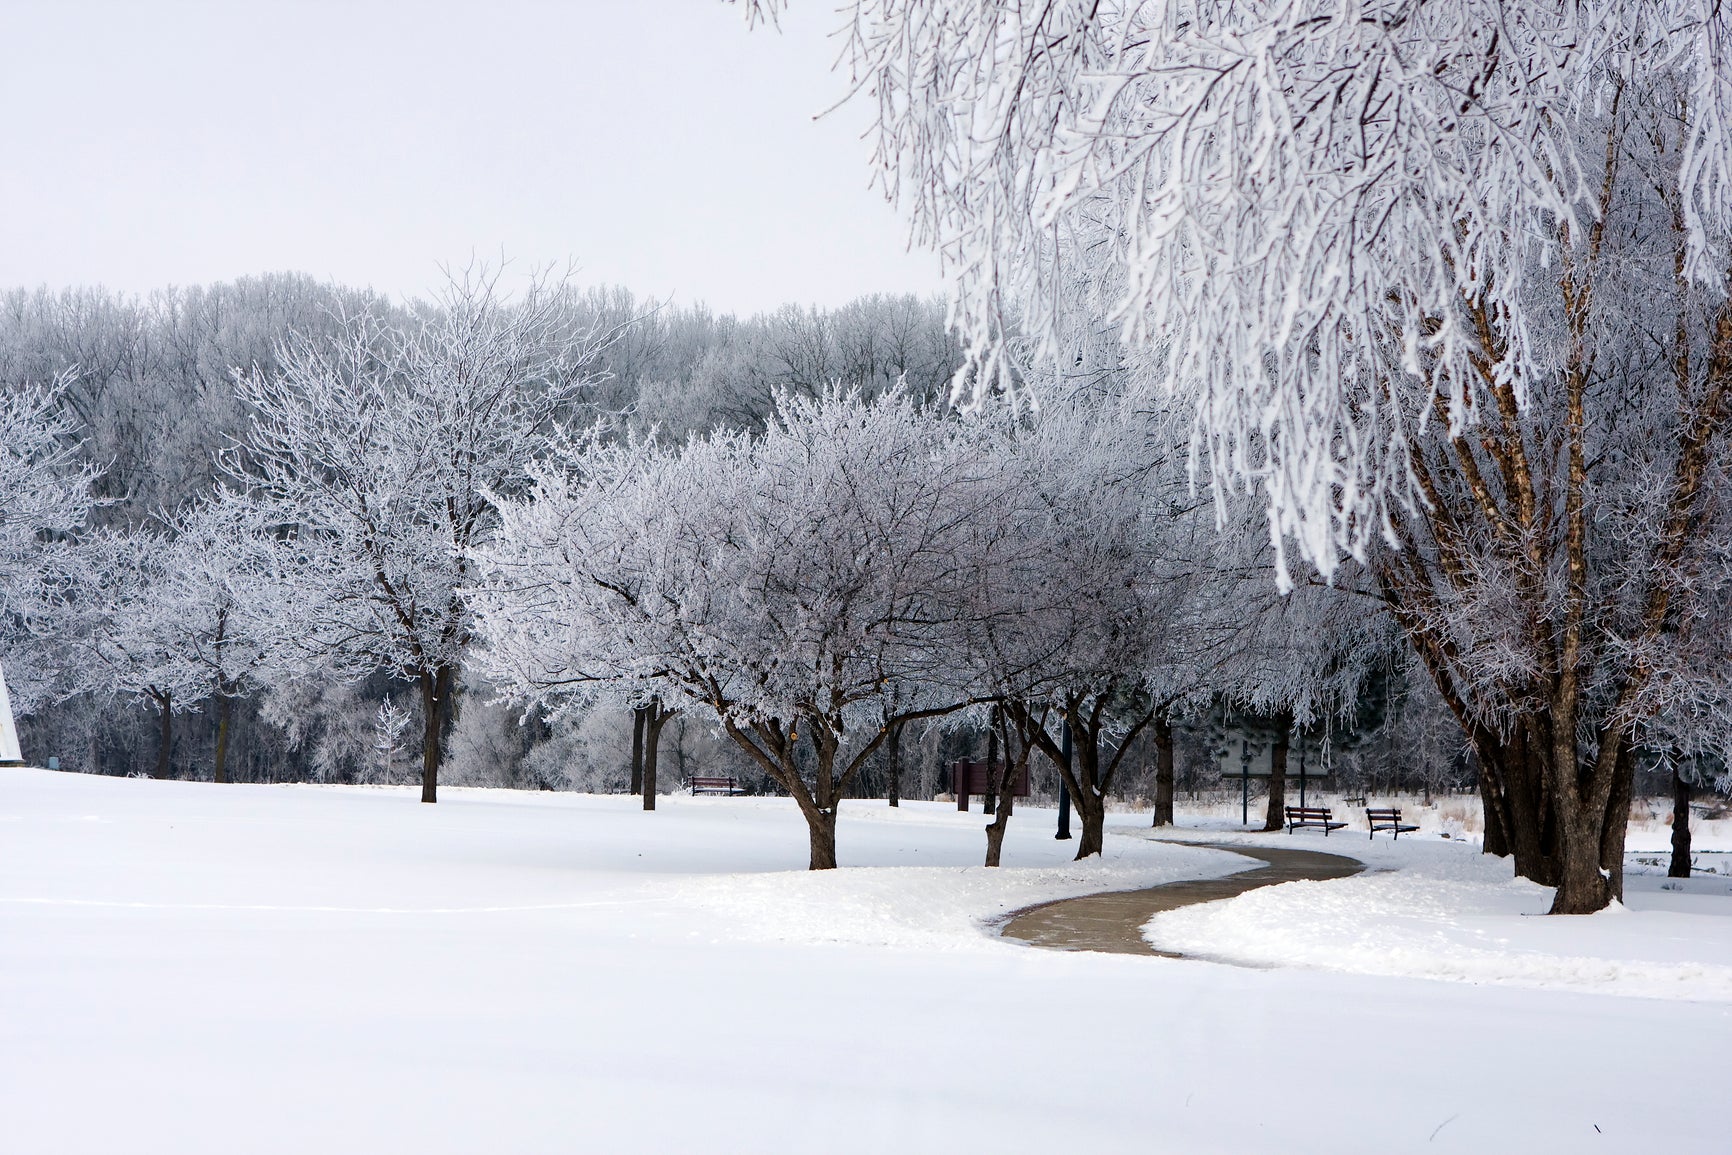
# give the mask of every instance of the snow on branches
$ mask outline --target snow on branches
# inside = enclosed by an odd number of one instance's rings
[[[609,336],[579,321],[563,284],[537,280],[521,298],[507,301],[497,289],[497,272],[476,268],[452,281],[441,300],[415,306],[405,322],[373,309],[340,318],[335,337],[292,336],[280,351],[278,372],[240,375],[240,396],[255,413],[245,443],[229,460],[233,482],[259,527],[277,529],[281,634],[310,658],[348,668],[359,676],[381,667],[420,686],[424,709],[423,801],[434,801],[444,731],[453,715],[458,670],[471,639],[471,615],[461,592],[473,581],[470,553],[494,524],[490,494],[510,493],[522,483],[524,462],[540,457],[593,380],[595,359]]]
[[[809,823],[814,868],[834,865],[835,808],[865,761],[897,724],[981,702],[1000,703],[1023,734],[1059,761],[1057,741],[1035,718],[1062,715],[1086,738],[1085,767],[1070,782],[1099,845],[1101,801],[1113,775],[1092,760],[1104,734],[1116,738],[1114,761],[1155,711],[1229,687],[1259,637],[1231,615],[1275,598],[1257,533],[1232,537],[1226,550],[1243,564],[1221,568],[1210,504],[1189,497],[1182,429],[1155,466],[1147,426],[1094,399],[1045,406],[1035,421],[1004,409],[973,415],[933,412],[894,392],[869,401],[837,391],[818,399],[785,398],[762,434],[716,433],[675,448],[590,434],[565,441],[553,459],[532,467],[530,493],[501,503],[499,532],[476,552],[484,579],[470,597],[485,643],[476,657],[488,678],[513,698],[555,704],[607,694],[632,702],[679,702],[706,715],[797,800]],[[1314,685],[1314,671],[1291,664],[1293,681]]]
[[[912,214],[915,237],[940,249],[954,277],[953,313],[969,357],[958,387],[1016,389],[1013,338],[1030,334],[1048,365],[1062,368],[1075,326],[1110,317],[1145,380],[1176,391],[1195,405],[1196,437],[1221,485],[1258,484],[1265,488],[1277,547],[1290,540],[1325,573],[1387,532],[1389,512],[1416,502],[1406,453],[1417,428],[1438,419],[1456,433],[1475,422],[1490,370],[1519,382],[1540,364],[1524,322],[1524,269],[1555,245],[1558,222],[1579,233],[1594,217],[1596,155],[1575,129],[1626,85],[1670,77],[1688,124],[1680,150],[1665,160],[1679,177],[1690,277],[1723,293],[1732,210],[1732,86],[1725,7],[1710,0],[1630,0],[1601,4],[1508,0],[1416,5],[1405,0],[1155,0],[1110,4],[1067,0],[1034,6],[991,0],[856,0],[849,31],[854,82],[878,104],[877,165],[886,193]],[[1487,367],[1465,301],[1507,320],[1507,354]]]
[[[26,387],[0,391],[0,610],[27,625],[47,609],[41,569],[47,540],[61,538],[83,526],[93,502],[91,487],[100,470],[80,460],[81,447],[61,402],[64,380],[47,387]]]
[[[544,698],[602,685],[633,701],[656,697],[699,707],[798,802],[810,825],[813,868],[833,866],[836,804],[893,722],[947,706],[928,702],[914,685],[936,660],[932,629],[951,606],[944,594],[969,576],[957,531],[985,511],[965,428],[915,408],[901,392],[867,402],[837,391],[817,400],[784,398],[768,429],[756,437],[719,432],[676,449],[576,439],[554,461],[533,469],[534,489],[523,502],[503,502],[497,541],[479,551],[488,579],[474,597],[488,643],[480,660],[490,677],[518,696]]]

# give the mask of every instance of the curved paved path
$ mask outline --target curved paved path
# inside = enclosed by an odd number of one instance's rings
[[[1174,843],[1228,851],[1264,861],[1267,865],[1221,878],[1179,881],[1141,890],[1106,893],[1053,901],[1015,913],[1002,927],[1001,934],[1048,949],[1179,956],[1157,950],[1142,937],[1141,929],[1155,914],[1188,905],[1233,897],[1246,891],[1283,882],[1343,878],[1361,872],[1366,866],[1356,859],[1314,851],[1224,844]]]

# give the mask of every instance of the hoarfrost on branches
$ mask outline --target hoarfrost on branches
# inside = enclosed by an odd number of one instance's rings
[[[279,352],[276,372],[248,372],[237,379],[242,398],[255,414],[245,442],[228,463],[239,500],[251,506],[256,527],[278,543],[271,576],[281,594],[279,635],[313,662],[363,676],[380,667],[419,686],[423,709],[423,801],[434,801],[444,738],[454,715],[460,665],[471,641],[471,615],[462,593],[472,582],[471,551],[494,526],[490,493],[509,493],[522,482],[524,462],[542,454],[594,378],[594,362],[608,335],[581,321],[562,284],[538,278],[519,300],[507,300],[497,288],[498,272],[479,267],[453,279],[441,301],[416,306],[406,326],[371,308],[340,319],[333,336],[292,336]]]
[[[959,393],[1018,388],[1018,336],[1030,334],[1047,366],[1062,368],[1077,317],[1110,317],[1146,384],[1173,390],[1195,405],[1195,438],[1219,485],[1264,487],[1275,537],[1329,574],[1344,551],[1362,559],[1392,510],[1415,503],[1407,450],[1415,431],[1434,419],[1459,434],[1487,402],[1488,370],[1518,385],[1545,362],[1530,345],[1523,271],[1555,248],[1558,221],[1578,234],[1593,218],[1595,154],[1574,129],[1625,85],[1671,75],[1682,93],[1687,129],[1672,164],[1687,236],[1686,275],[1723,294],[1732,210],[1732,72],[1727,9],[1712,0],[1628,0],[1599,4],[1514,0],[1419,4],[1403,0],[1165,0],[1018,4],[997,0],[855,0],[846,32],[853,82],[877,107],[876,167],[886,193],[911,214],[914,237],[940,251],[953,277],[953,316],[967,351]],[[1486,365],[1464,301],[1503,321],[1508,354]],[[780,0],[746,0],[749,17],[774,19]]]

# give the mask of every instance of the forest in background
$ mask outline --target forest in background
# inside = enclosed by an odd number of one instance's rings
[[[92,526],[126,532],[180,511],[223,480],[222,455],[244,442],[252,415],[236,374],[274,375],[288,336],[330,341],[357,312],[402,316],[406,307],[372,293],[293,274],[274,274],[132,297],[98,289],[14,289],[0,296],[0,380],[10,389],[60,380],[65,407],[77,422],[80,457],[99,471]],[[789,307],[745,319],[637,298],[626,288],[598,287],[565,293],[571,326],[608,334],[568,424],[605,413],[622,432],[677,442],[718,429],[761,430],[779,395],[814,398],[840,384],[871,398],[899,384],[919,403],[943,402],[962,355],[939,301],[873,295],[830,310]],[[369,674],[281,680],[235,693],[229,705],[227,777],[241,782],[413,782],[420,734],[414,689],[382,668]],[[607,702],[555,718],[496,700],[487,685],[466,684],[440,776],[451,785],[625,791],[631,778],[632,710]],[[1322,720],[1300,742],[1314,774],[1324,768],[1344,785],[1441,790],[1471,786],[1473,768],[1453,723],[1398,649],[1375,661],[1354,707]],[[137,776],[158,770],[163,711],[148,696],[92,678],[75,646],[36,641],[41,653],[7,663],[25,746],[33,759],[84,772]],[[902,753],[903,794],[925,797],[948,789],[951,760],[986,755],[987,735],[976,717],[964,714],[910,725]],[[662,788],[675,788],[693,773],[734,775],[756,792],[774,787],[730,742],[699,718],[673,717],[661,735]],[[1226,725],[1252,722],[1220,703],[1175,721],[1177,786],[1188,793],[1219,785],[1216,756]],[[219,734],[214,698],[176,703],[167,769],[173,778],[210,778]],[[1114,793],[1139,800],[1153,796],[1155,751],[1146,739],[1128,756]],[[880,796],[888,785],[880,756],[849,787],[853,795]],[[1042,759],[1031,764],[1037,796],[1056,796],[1058,776]]]

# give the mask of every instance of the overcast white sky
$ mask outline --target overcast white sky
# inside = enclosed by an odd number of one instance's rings
[[[814,121],[845,89],[831,69],[835,0],[796,0],[782,31],[746,31],[738,9],[715,0],[230,0],[223,2],[0,0],[0,285],[97,284],[134,291],[288,268],[403,295],[426,291],[439,280],[438,264],[506,253],[517,267],[577,260],[580,281],[624,284],[639,292],[748,313],[787,301],[832,305],[869,291],[939,291],[937,258],[906,250],[904,223],[868,184],[863,105]]]

